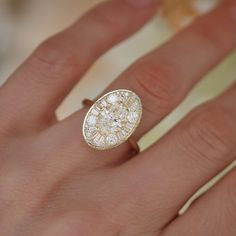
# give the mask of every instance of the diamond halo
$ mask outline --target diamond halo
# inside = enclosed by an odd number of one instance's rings
[[[124,89],[120,89],[109,92],[97,100],[91,107],[87,113],[84,120],[83,127],[83,135],[85,140],[87,144],[93,148],[100,150],[105,150],[110,149],[116,147],[120,145],[129,139],[138,126],[140,122],[142,114],[142,106],[140,98],[133,92],[129,90]]]

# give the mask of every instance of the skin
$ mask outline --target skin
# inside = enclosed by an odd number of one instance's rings
[[[82,124],[87,108],[81,110],[62,121],[56,121],[55,110],[73,87],[79,81],[95,60],[113,46],[134,33],[156,13],[159,4],[153,1],[112,0],[103,3],[86,14],[72,26],[41,44],[29,58],[9,79],[0,89],[0,220],[1,236],[86,236],[90,235],[103,236],[173,236],[177,235],[196,236],[234,236],[236,232],[236,169],[232,172],[194,203],[184,215],[178,217],[178,211],[195,191],[235,159],[236,155],[236,105],[236,84],[216,98],[196,108],[161,140],[137,156],[130,156],[130,145],[126,143],[115,149],[108,151],[96,151],[86,145],[82,136]],[[228,0],[206,16],[201,17],[162,46],[137,61],[114,81],[104,92],[120,88],[131,89],[140,96],[144,107],[143,120],[134,136],[137,140],[175,108],[198,81],[229,54],[236,47],[236,0]]]

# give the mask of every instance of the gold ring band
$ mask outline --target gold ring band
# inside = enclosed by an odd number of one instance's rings
[[[86,98],[86,100],[85,98],[82,102],[83,105],[87,107],[90,107],[95,103],[91,100]]]

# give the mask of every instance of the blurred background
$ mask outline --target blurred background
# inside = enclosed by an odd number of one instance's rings
[[[209,11],[219,3],[219,0],[164,0],[164,4],[160,13],[158,13],[154,20],[137,34],[127,41],[121,44],[105,55],[95,64],[82,81],[72,92],[66,99],[62,105],[58,110],[58,116],[62,119],[80,108],[82,99],[86,97],[91,98],[95,97],[109,83],[135,60],[142,55],[161,44],[183,27],[187,26],[196,17]],[[2,84],[9,76],[24,60],[40,42],[69,25],[91,7],[102,1],[100,0],[0,0],[0,84]],[[235,80],[236,76],[236,55],[233,53],[201,82],[196,87],[184,102],[166,119],[149,133],[146,137],[141,140],[141,147],[145,147],[160,137],[186,114],[190,110],[198,104],[218,94]],[[99,76],[99,84],[92,86],[92,81]]]

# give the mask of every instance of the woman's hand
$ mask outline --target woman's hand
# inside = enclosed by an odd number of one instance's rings
[[[236,85],[217,98],[195,109],[176,127],[157,143],[137,156],[131,158],[128,142],[111,151],[96,151],[86,145],[82,136],[82,123],[87,110],[84,108],[61,122],[56,121],[55,110],[68,93],[97,58],[110,48],[136,31],[155,14],[157,5],[154,1],[140,0],[113,0],[102,4],[85,15],[74,25],[43,43],[23,65],[17,70],[0,90],[0,222],[1,236],[110,236],[114,235],[127,236],[172,236],[176,235],[197,236],[232,236],[236,234],[236,171],[234,170],[212,189],[203,196],[182,216],[177,216],[180,208],[195,191],[236,158]],[[136,62],[107,88],[105,92],[119,88],[131,89],[140,96],[144,106],[143,120],[134,136],[137,140],[155,125],[177,106],[196,83],[229,53],[233,50],[236,44],[236,1],[228,0],[211,13],[201,18],[160,47]]]

